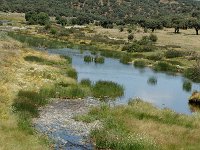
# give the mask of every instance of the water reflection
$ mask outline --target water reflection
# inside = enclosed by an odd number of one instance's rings
[[[153,76],[151,77],[147,80],[147,83],[150,85],[156,85],[157,83],[157,78],[154,76]]]
[[[85,55],[92,55],[89,51],[84,51],[83,54],[80,54],[79,50],[65,49],[57,49],[55,50],[49,50],[50,53],[55,53],[63,55],[68,55],[72,57],[72,63],[73,67],[77,70],[78,74],[78,81],[88,78],[93,82],[101,80],[112,81],[117,83],[121,85],[125,88],[124,96],[116,101],[117,104],[127,104],[130,98],[139,97],[144,100],[152,103],[157,106],[161,108],[167,107],[180,113],[190,114],[191,112],[188,106],[188,99],[192,93],[188,87],[186,92],[185,86],[183,87],[183,83],[186,79],[180,75],[168,74],[160,72],[155,72],[151,69],[147,67],[142,69],[136,68],[132,65],[125,65],[120,63],[118,59],[109,58],[105,58],[105,64],[85,63],[83,60]],[[191,90],[195,90],[200,91],[200,85],[192,82]]]
[[[192,87],[192,83],[190,81],[186,80],[184,80],[183,85],[182,87],[184,91],[189,92],[191,92]]]

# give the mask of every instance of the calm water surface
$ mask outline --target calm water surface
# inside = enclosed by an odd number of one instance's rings
[[[90,79],[92,81],[104,80],[113,81],[118,83],[124,86],[125,90],[124,96],[116,100],[116,104],[126,104],[130,98],[134,98],[139,97],[144,100],[152,103],[157,106],[161,108],[165,108],[166,107],[180,113],[191,114],[192,111],[188,104],[188,99],[191,95],[193,90],[200,90],[200,84],[192,83],[192,89],[188,92],[183,89],[183,83],[186,79],[181,76],[168,75],[165,73],[157,73],[149,68],[140,69],[136,68],[132,65],[125,65],[120,63],[118,59],[109,58],[105,58],[105,64],[85,63],[83,59],[85,57],[83,56],[91,53],[88,51],[81,52],[80,50],[74,50],[66,48],[66,49],[47,50],[51,53],[72,56],[72,63],[73,67],[77,70],[78,74],[78,80],[86,79]],[[153,77],[157,79],[157,83],[155,85],[147,83],[150,77]]]

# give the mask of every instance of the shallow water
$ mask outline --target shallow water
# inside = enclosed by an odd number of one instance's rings
[[[124,96],[116,100],[116,104],[126,104],[130,98],[134,98],[139,97],[144,100],[152,103],[157,106],[161,108],[169,108],[179,113],[189,114],[193,113],[188,104],[188,99],[191,95],[193,90],[200,90],[200,84],[192,83],[192,87],[191,91],[187,91],[183,89],[183,84],[186,79],[181,76],[175,76],[164,73],[160,73],[156,72],[149,68],[140,69],[136,68],[132,65],[125,65],[120,63],[118,59],[109,58],[105,58],[105,64],[85,63],[84,60],[84,56],[91,53],[88,51],[83,51],[71,49],[65,48],[67,49],[55,49],[47,50],[51,53],[72,56],[72,63],[73,67],[77,70],[78,74],[78,80],[86,79],[90,79],[92,81],[104,80],[113,81],[123,85],[125,89]],[[148,81],[150,77],[156,78],[158,82],[150,84]]]

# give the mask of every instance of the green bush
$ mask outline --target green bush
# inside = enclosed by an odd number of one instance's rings
[[[67,72],[68,77],[70,77],[77,80],[78,76],[78,75],[75,69],[69,69]]]
[[[96,56],[94,59],[94,62],[97,63],[103,64],[105,60],[105,58],[100,56]]]
[[[82,79],[80,82],[81,85],[91,87],[92,84],[90,80],[88,79]]]
[[[150,34],[149,39],[153,42],[157,42],[158,38],[156,35],[152,34]]]
[[[124,92],[124,90],[123,86],[120,85],[111,81],[99,81],[97,82],[93,85],[92,90],[93,96],[104,100],[104,99],[108,98],[109,99],[114,99],[114,98],[123,96]]]
[[[165,57],[168,58],[173,58],[185,56],[183,55],[186,53],[179,50],[169,50],[165,52]]]
[[[63,58],[68,61],[69,64],[73,63],[72,62],[72,58],[69,56],[65,55],[62,55],[59,57]]]
[[[78,98],[82,98],[88,95],[88,92],[86,88],[82,86],[76,85],[69,85],[65,86],[59,84],[55,86],[55,96],[54,94],[53,98],[71,99]]]
[[[168,63],[164,62],[159,62],[154,65],[154,70],[157,71],[171,72],[177,72],[177,68],[174,66]]]
[[[162,60],[163,56],[162,54],[158,53],[157,54],[153,54],[145,57],[147,58],[147,59],[156,61],[161,60]]]
[[[120,58],[120,63],[126,64],[130,64],[128,63],[132,62],[132,57],[130,55],[126,54],[124,55]]]
[[[184,71],[184,76],[189,79],[190,79],[195,82],[200,82],[200,70],[199,69],[194,67],[195,68],[189,68]]]
[[[146,66],[146,62],[143,60],[135,60],[134,62],[134,66],[138,68],[144,68]]]
[[[87,62],[88,63],[93,61],[93,57],[89,55],[85,55],[87,56],[84,56],[84,62]]]

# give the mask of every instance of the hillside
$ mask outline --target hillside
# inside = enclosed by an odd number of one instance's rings
[[[22,12],[33,11],[42,12],[46,12],[52,16],[63,15],[61,16],[75,17],[81,15],[86,15],[94,18],[98,20],[98,19],[106,17],[111,19],[115,18],[119,19],[140,17],[151,17],[166,16],[177,14],[183,14],[181,15],[191,14],[192,12],[200,10],[200,2],[192,0],[134,0],[95,0],[97,1],[91,0],[3,0],[0,6],[0,11]]]

